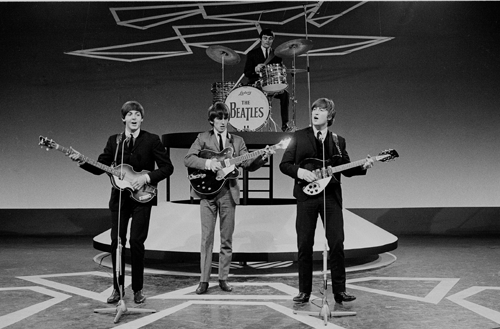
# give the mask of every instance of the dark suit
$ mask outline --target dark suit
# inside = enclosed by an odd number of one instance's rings
[[[118,283],[116,279],[116,257],[118,222],[118,212],[120,211],[120,237],[122,245],[125,246],[127,239],[127,231],[129,219],[132,218],[130,233],[130,244],[132,273],[132,288],[134,292],[142,290],[143,286],[144,260],[145,249],[144,244],[148,233],[151,207],[157,204],[157,197],[146,203],[140,203],[130,198],[128,191],[122,193],[120,210],[120,192],[118,189],[112,188],[108,207],[111,211],[111,247],[113,263],[114,288],[118,290]],[[149,171],[150,184],[155,185],[173,173],[173,166],[162,143],[157,135],[141,130],[130,152],[126,144],[123,153],[123,163],[131,165],[136,172]],[[116,157],[116,165],[121,164],[122,147],[123,143],[117,141],[125,139],[124,133],[110,136],[102,154],[98,157],[97,161],[107,166],[111,166]],[[105,171],[86,163],[80,167],[98,176]],[[124,273],[125,264],[122,258],[122,273]],[[121,275],[119,285],[123,285],[124,279]],[[155,162],[159,169],[155,170]]]
[[[228,276],[232,257],[232,236],[234,231],[235,215],[235,208],[240,200],[240,189],[237,179],[228,179],[220,191],[214,195],[208,195],[198,194],[193,188],[190,193],[194,197],[201,198],[200,205],[200,213],[202,232],[200,254],[200,269],[201,271],[200,282],[208,282],[211,274],[213,246],[217,214],[219,214],[220,220],[220,229],[221,247],[219,255],[219,280],[227,280]],[[220,152],[218,140],[213,130],[199,134],[186,155],[184,161],[185,166],[191,168],[205,170],[206,159],[199,157],[198,154],[203,150],[210,150],[216,152]],[[239,135],[228,134],[224,148],[232,147],[234,151],[233,156],[236,157],[248,153],[244,140]],[[258,170],[266,161],[260,156],[253,159],[247,160],[240,165],[250,171]]]
[[[341,154],[337,148],[331,133],[329,133],[323,144],[317,141],[313,132],[313,128],[309,127],[295,132],[293,138],[283,156],[279,169],[285,174],[295,179],[293,194],[297,201],[297,211],[296,224],[298,251],[299,279],[299,292],[312,293],[313,252],[314,238],[318,214],[319,214],[324,224],[325,219],[324,212],[324,206],[326,205],[326,235],[328,242],[333,293],[344,292],[346,279],[344,260],[344,236],[342,207],[341,176],[339,172],[334,175],[338,182],[332,179],[325,189],[326,204],[322,193],[312,196],[305,194],[302,189],[304,185],[302,180],[298,178],[298,170],[302,161],[308,158],[316,158],[321,159],[323,152],[321,147],[325,147],[325,158],[331,160],[335,166],[351,162],[346,147],[345,139],[338,135],[338,144]],[[344,176],[364,175],[366,171],[359,166],[342,172]]]
[[[246,63],[245,64],[244,73],[248,80],[248,85],[254,85],[260,78],[259,74],[255,73],[255,67],[259,64],[264,63],[266,59],[260,45],[258,47],[250,51],[247,55]],[[281,93],[275,94],[274,97],[280,99],[282,126],[287,125],[289,118],[288,114],[289,100],[289,93],[285,90]],[[274,56],[268,64],[282,64],[282,60],[279,56]],[[271,50],[272,54],[274,52]]]

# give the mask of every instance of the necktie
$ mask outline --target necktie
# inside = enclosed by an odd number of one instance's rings
[[[130,138],[128,144],[128,149],[131,154],[132,152],[132,151],[134,143],[134,138],[132,134],[131,133]]]
[[[269,48],[266,48],[266,54],[265,58],[267,59],[269,56]]]
[[[317,134],[317,138],[321,143],[322,141],[322,135],[321,131],[318,131]]]
[[[220,134],[218,134],[219,140],[219,150],[222,151],[223,149],[223,144],[222,135]]]

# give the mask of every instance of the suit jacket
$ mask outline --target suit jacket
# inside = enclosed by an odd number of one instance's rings
[[[259,46],[250,51],[247,55],[244,71],[245,76],[248,78],[248,84],[252,84],[259,80],[260,76],[255,71],[255,67],[259,64],[264,63],[266,59],[265,58],[262,50],[259,44]],[[281,64],[283,59],[275,55],[268,64]],[[270,52],[274,54],[274,49]]]
[[[186,167],[202,170],[205,170],[206,159],[198,156],[201,150],[210,150],[216,152],[220,152],[218,140],[213,130],[199,133],[196,139],[193,143],[184,159],[184,163]],[[237,135],[233,135],[228,132],[225,148],[232,147],[234,157],[235,157],[249,153],[243,138]],[[256,170],[266,163],[266,160],[262,160],[262,156],[255,157],[257,158],[247,160],[241,163],[240,166],[250,171],[254,171]],[[240,190],[237,179],[228,179],[226,182],[235,203],[238,204],[240,200]],[[193,189],[191,189],[191,196],[195,198],[208,198],[215,197],[212,195],[203,195],[198,193]]]
[[[150,184],[155,185],[172,174],[174,169],[170,159],[158,135],[141,130],[139,135],[135,141],[131,153],[125,145],[123,156],[123,163],[131,165],[136,172],[140,172],[144,170],[149,170]],[[123,142],[117,142],[119,137],[121,141],[125,140],[124,133],[110,136],[104,149],[103,153],[99,156],[97,161],[110,167],[115,159],[115,155],[118,150],[116,158],[116,165],[121,164],[121,155]],[[117,210],[119,205],[119,190],[112,187],[111,197],[109,202],[109,206],[112,211]],[[103,174],[105,171],[86,163],[80,166],[81,168],[97,175]],[[157,198],[155,197],[145,205],[157,205]],[[122,200],[130,199],[122,196]],[[158,167],[155,171],[155,162]]]
[[[304,193],[302,189],[303,185],[299,185],[299,182],[303,182],[297,175],[302,161],[308,158],[316,158],[317,151],[316,140],[312,126],[304,129],[296,131],[283,156],[280,166],[281,172],[295,179],[293,194],[298,201],[304,201],[311,196]],[[338,142],[340,150],[342,154],[341,158],[338,157],[339,153],[336,147],[331,133],[329,133],[327,138],[329,138],[330,153],[335,160],[335,165],[339,165],[349,163],[350,159],[346,147],[346,143],[344,137],[338,136]],[[340,206],[342,205],[341,180],[341,173],[335,173],[334,175],[338,182],[332,179],[329,183],[326,191],[332,191]],[[367,172],[361,167],[356,167],[342,172],[343,176],[350,177],[356,175],[363,175]]]

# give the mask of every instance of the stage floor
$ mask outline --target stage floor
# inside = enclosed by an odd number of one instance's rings
[[[114,315],[93,313],[93,309],[109,307],[104,301],[108,296],[112,277],[110,268],[97,265],[93,259],[99,252],[94,249],[92,237],[50,238],[2,237],[0,241],[0,328],[28,329],[149,328],[266,328],[318,328],[395,329],[426,328],[439,329],[500,328],[500,322],[500,269],[498,263],[500,256],[500,238],[476,238],[454,237],[400,236],[397,249],[392,252],[398,260],[388,266],[367,271],[348,273],[348,291],[357,296],[357,300],[347,305],[357,312],[357,316],[331,319],[326,327],[318,318],[293,314],[294,306],[291,298],[297,291],[297,276],[259,277],[239,277],[230,279],[236,289],[231,293],[223,293],[213,281],[207,295],[198,296],[194,293],[199,277],[146,273],[144,290],[148,298],[143,307],[157,310],[155,314],[123,315],[117,325],[113,323]],[[318,297],[322,276],[315,274],[313,294]],[[132,293],[129,286],[124,297],[128,307],[137,307],[132,300]],[[316,308],[311,303],[299,309]]]

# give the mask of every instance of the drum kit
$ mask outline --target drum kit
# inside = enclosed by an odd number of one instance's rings
[[[287,72],[292,75],[290,98],[292,102],[292,117],[288,124],[289,131],[295,131],[296,108],[295,89],[295,75],[299,73],[308,72],[308,70],[295,68],[296,57],[306,53],[313,47],[312,41],[305,39],[296,39],[283,43],[274,50],[275,55],[292,59],[292,68],[288,69],[283,64],[266,64],[260,73],[260,78],[253,86],[244,86],[240,83],[244,74],[236,81],[224,81],[224,65],[237,65],[240,61],[240,57],[233,49],[218,45],[214,45],[207,48],[206,53],[212,60],[222,64],[222,82],[213,82],[211,90],[213,97],[213,103],[224,102],[228,106],[230,113],[230,124],[238,131],[261,131],[265,130],[278,131],[277,126],[271,116],[272,100],[274,96],[288,89]]]

